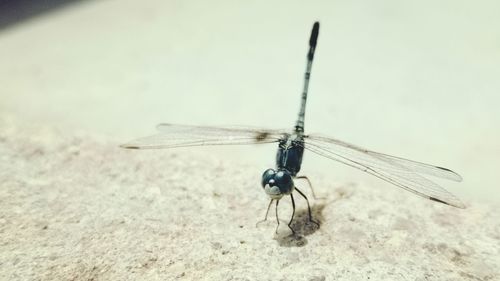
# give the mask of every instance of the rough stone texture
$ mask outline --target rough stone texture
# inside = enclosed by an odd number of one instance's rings
[[[500,1],[370,1],[263,1],[110,0],[104,1],[84,1],[23,21],[0,32],[0,280],[446,280],[500,280],[500,231],[498,205],[500,143],[498,106],[500,98],[500,58],[498,50]],[[322,25],[313,70],[306,122],[307,132],[325,133],[379,151],[456,169],[466,180],[450,190],[465,201],[469,208],[461,210],[425,200],[380,181],[367,182],[356,170],[352,175],[337,166],[315,167],[307,154],[303,169],[309,175],[321,200],[310,200],[321,229],[307,225],[305,202],[297,197],[298,216],[294,225],[300,236],[291,238],[285,225],[291,210],[288,199],[279,204],[282,226],[276,236],[273,212],[268,222],[254,227],[263,218],[268,199],[259,186],[261,173],[272,160],[273,149],[263,155],[250,149],[251,157],[235,157],[209,149],[184,149],[165,151],[125,151],[116,147],[122,142],[145,135],[158,121],[202,125],[244,125],[283,128],[293,125],[300,96],[308,36],[314,20],[319,20]]]
[[[389,280],[499,280],[500,248],[500,217],[493,207],[468,202],[468,209],[461,210],[421,199],[395,188],[380,189],[355,183],[334,183],[324,179],[313,180],[320,199],[313,202],[314,217],[322,223],[319,229],[307,224],[305,202],[297,199],[298,217],[294,225],[300,235],[292,238],[286,227],[280,227],[278,235],[274,234],[275,222],[273,212],[267,223],[255,227],[264,214],[268,199],[259,187],[260,168],[231,163],[212,154],[186,150],[152,151],[127,151],[118,148],[116,141],[83,133],[72,135],[46,127],[34,127],[4,116],[0,123],[0,280]],[[290,201],[282,200],[280,211],[283,226],[290,215]]]

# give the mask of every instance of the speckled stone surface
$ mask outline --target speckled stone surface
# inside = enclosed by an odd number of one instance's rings
[[[268,1],[109,0],[103,1],[79,1],[0,30],[0,280],[389,280],[500,280],[499,151],[500,58],[498,49],[500,34],[500,1],[359,1]],[[306,121],[306,133],[322,133],[378,151],[452,168],[463,176],[464,183],[442,185],[464,201],[468,209],[457,209],[425,200],[381,181],[367,179],[363,174],[306,154],[302,171],[310,177],[320,200],[311,200],[315,219],[321,222],[319,230],[307,224],[306,202],[297,196],[296,237],[291,236],[286,226],[291,210],[288,198],[280,203],[281,226],[277,235],[273,210],[267,223],[256,225],[263,218],[269,201],[260,186],[260,174],[272,165],[275,149],[250,148],[232,155],[236,148],[153,151],[125,151],[117,145],[152,132],[154,124],[164,122],[199,125],[240,125],[289,128],[296,118],[311,24],[318,19],[322,24],[314,62]],[[310,196],[310,192],[301,182],[296,183]]]
[[[290,202],[282,199],[280,214],[283,223],[276,235],[274,213],[267,222],[256,227],[256,222],[262,220],[268,200],[259,186],[260,168],[228,162],[214,154],[172,150],[159,152],[120,150],[116,141],[83,133],[71,135],[49,128],[20,125],[12,118],[2,118],[0,125],[0,280],[7,280],[499,280],[500,248],[500,220],[498,212],[490,206],[467,202],[468,208],[461,210],[421,199],[395,188],[380,189],[355,183],[341,183],[318,179],[314,183],[319,200],[312,200],[314,217],[322,223],[319,229],[307,224],[305,201],[297,200],[297,220],[293,224],[299,235],[292,237],[284,225],[290,214]]]

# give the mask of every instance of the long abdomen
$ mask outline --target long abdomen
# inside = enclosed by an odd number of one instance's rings
[[[305,111],[306,107],[308,88],[311,72],[315,49],[317,44],[317,40],[319,32],[319,23],[315,21],[313,28],[311,32],[311,36],[309,42],[309,50],[307,56],[307,62],[305,74],[304,79],[304,85],[301,98],[301,104],[300,109],[295,127],[295,132],[300,133],[304,132]]]

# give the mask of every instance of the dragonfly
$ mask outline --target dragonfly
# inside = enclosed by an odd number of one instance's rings
[[[295,235],[295,230],[291,227],[295,212],[295,200],[293,194],[295,190],[307,203],[309,221],[319,226],[318,222],[313,220],[310,204],[306,195],[295,184],[294,180],[306,179],[312,189],[311,183],[307,176],[299,176],[304,150],[311,152],[360,170],[424,198],[458,208],[466,207],[457,197],[426,177],[430,176],[458,182],[462,181],[462,177],[452,170],[438,166],[423,163],[370,150],[327,136],[304,133],[304,125],[306,105],[311,71],[319,33],[319,22],[314,22],[309,41],[309,47],[299,114],[294,129],[290,131],[243,127],[219,127],[170,124],[164,123],[157,126],[158,134],[142,138],[120,146],[127,149],[166,149],[182,147],[203,146],[260,144],[277,143],[276,167],[267,169],[262,175],[261,186],[270,199],[264,220],[266,220],[271,206],[275,202],[277,226],[276,233],[280,223],[278,215],[278,204],[284,196],[290,196],[293,211],[288,226]]]

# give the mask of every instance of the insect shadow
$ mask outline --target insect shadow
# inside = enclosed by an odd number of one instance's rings
[[[332,198],[321,197],[317,198],[316,202],[311,206],[311,211],[313,219],[320,225],[310,222],[307,209],[300,209],[296,211],[294,220],[291,225],[295,232],[296,233],[278,233],[275,238],[280,246],[287,247],[302,247],[308,244],[306,237],[317,232],[324,221],[323,211],[325,207],[338,201],[350,198],[354,192],[351,185],[349,185],[344,188],[339,188],[335,190],[336,196]]]
[[[314,233],[319,230],[320,226],[324,222],[324,217],[322,213],[327,204],[323,203],[315,203],[311,208],[312,216],[317,224],[310,221],[307,209],[300,209],[296,211],[294,219],[291,225],[295,232],[291,234],[288,232],[283,231],[279,231],[275,238],[280,246],[289,247],[302,247],[306,245],[307,241],[306,237]]]

